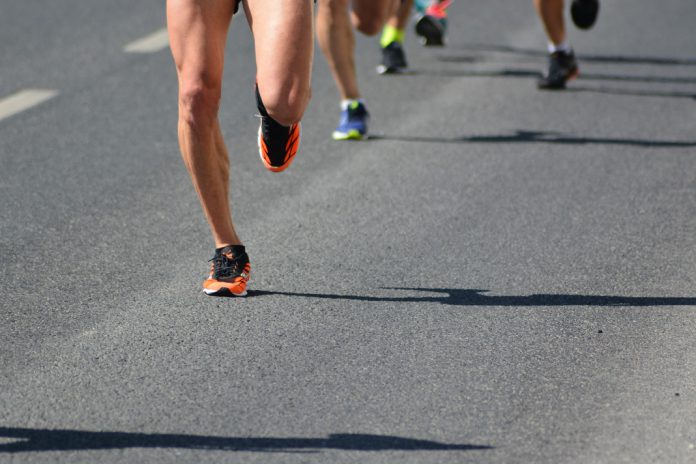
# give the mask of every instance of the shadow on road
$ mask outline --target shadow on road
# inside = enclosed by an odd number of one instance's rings
[[[684,98],[696,100],[696,93],[672,91],[650,91],[626,88],[594,87],[581,87],[574,85],[564,90],[567,92],[580,92],[597,93],[615,95],[650,97],[673,98]]]
[[[273,295],[340,300],[383,302],[426,303],[438,303],[446,305],[463,306],[506,306],[525,307],[548,306],[613,306],[636,307],[659,306],[696,306],[696,297],[643,297],[592,295],[562,294],[537,294],[522,296],[505,296],[485,295],[487,290],[474,289],[386,288],[392,290],[434,293],[439,295],[433,296],[387,297],[291,292],[255,290],[250,290],[248,296],[253,297]]]
[[[578,60],[582,62],[588,62],[614,64],[629,64],[648,65],[671,66],[696,66],[696,59],[690,59],[663,57],[637,56],[609,55],[578,54]],[[461,49],[488,52],[501,52],[524,56],[532,56],[545,58],[549,55],[545,50],[537,49],[529,49],[504,45],[473,43],[462,46]],[[442,56],[440,60],[454,62],[461,58],[461,61],[466,61],[471,59],[470,57]]]
[[[392,436],[361,434],[332,434],[325,438],[224,437],[175,434],[154,434],[115,432],[95,432],[75,430],[56,430],[0,427],[0,437],[21,440],[5,444],[0,444],[0,453],[10,453],[40,451],[64,451],[136,448],[175,448],[232,451],[263,452],[315,452],[325,449],[356,451],[460,451],[493,449],[484,445],[450,444]]]
[[[446,77],[503,77],[526,78],[537,78],[542,76],[542,72],[536,70],[520,68],[503,68],[492,70],[449,70],[437,69],[433,70],[423,69],[414,69],[409,72],[403,74],[407,76],[413,76],[426,75]],[[631,75],[596,73],[586,73],[581,70],[578,80],[635,82],[677,84],[696,84],[696,77],[677,77],[665,76]],[[582,66],[581,60],[579,65]]]
[[[434,137],[414,135],[388,135],[380,134],[370,135],[369,140],[387,140],[411,142],[446,143],[543,143],[577,145],[593,144],[614,145],[623,145],[652,148],[675,148],[696,147],[696,141],[680,141],[616,138],[600,138],[578,137],[550,131],[537,131],[517,130],[514,134],[506,135],[448,137]]]

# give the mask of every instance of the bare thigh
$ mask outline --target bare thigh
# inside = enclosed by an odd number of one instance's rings
[[[352,17],[355,27],[362,32],[369,35],[373,35],[379,32],[384,24],[391,15],[395,13],[397,8],[401,0],[352,0]]]
[[[180,87],[180,96],[184,98],[193,96],[202,97],[206,99],[213,98],[220,93],[224,63],[224,49],[234,4],[232,0],[167,0],[167,21],[171,48],[178,74]]]
[[[284,124],[290,124],[299,121],[309,100],[313,52],[313,0],[245,0],[244,5],[254,37],[257,68],[257,81],[262,98],[269,113],[273,118]]]

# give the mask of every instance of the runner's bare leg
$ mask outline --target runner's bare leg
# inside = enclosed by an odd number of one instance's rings
[[[327,60],[342,99],[355,99],[360,98],[355,68],[354,55],[354,37],[352,27],[367,35],[374,35],[379,32],[387,19],[395,10],[399,0],[353,0],[352,5],[352,14],[347,10],[351,4],[348,0],[319,0],[319,6],[317,20],[317,35],[320,46]]]
[[[563,13],[564,4],[563,0],[534,0],[535,7],[542,22],[550,42],[556,45],[564,43],[566,39],[566,34]]]
[[[257,81],[261,97],[270,116],[279,123],[287,126],[299,122],[309,101],[311,93],[310,85],[313,54],[313,18],[314,4],[312,0],[245,0],[245,7],[254,36],[257,68]]]
[[[391,16],[387,22],[387,24],[395,28],[400,30],[404,30],[407,26],[413,4],[413,0],[404,0],[400,5],[396,13]]]
[[[228,0],[167,0],[167,12],[170,41],[179,80],[179,141],[183,159],[188,169],[213,235],[216,248],[241,243],[233,225],[229,202],[229,157],[220,129],[217,115],[221,93],[225,44],[235,2]],[[269,0],[251,0],[251,5],[245,5],[256,36],[259,87],[270,115],[282,124],[290,124],[299,120],[309,99],[309,85],[312,55],[312,9],[310,0],[301,9],[291,0],[282,0],[271,5]],[[253,21],[264,9],[267,13],[262,20]],[[291,14],[280,15],[289,10]]]
[[[179,143],[183,159],[191,177],[212,232],[216,247],[241,244],[232,222],[229,201],[229,158],[220,129],[217,115],[221,93],[225,43],[233,11],[233,2],[229,0],[167,0],[167,16],[170,44],[176,67],[179,83],[179,120],[178,125]]]

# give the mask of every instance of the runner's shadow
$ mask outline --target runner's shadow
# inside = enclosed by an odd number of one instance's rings
[[[484,77],[537,78],[543,76],[542,72],[537,70],[517,68],[504,68],[492,70],[460,70],[438,69],[434,70],[420,69],[414,69],[411,73],[406,75],[428,75],[446,77]],[[684,84],[696,84],[696,77],[674,77],[626,75],[599,73],[586,73],[581,70],[578,80],[597,81],[610,81],[633,82]]]
[[[434,137],[414,135],[393,135],[375,134],[369,136],[369,140],[386,140],[410,142],[443,143],[542,143],[548,144],[579,145],[595,144],[602,145],[621,145],[650,148],[683,148],[696,147],[696,141],[680,141],[616,138],[600,138],[578,137],[550,131],[539,131],[517,130],[514,134],[504,135],[472,136],[452,137]]]
[[[670,98],[684,98],[696,100],[696,93],[684,92],[671,92],[673,91],[661,92],[647,91],[635,89],[625,88],[590,87],[581,87],[574,85],[564,90],[567,92],[580,92],[595,93],[615,95],[638,96]]]
[[[425,75],[443,77],[501,77],[524,78],[537,78],[542,77],[543,73],[537,70],[508,68],[493,70],[463,70],[441,69],[417,69],[413,68],[407,73],[401,73],[407,76],[414,76]]]
[[[248,297],[257,297],[275,295],[310,298],[372,302],[434,303],[457,306],[504,306],[525,307],[548,306],[613,306],[636,307],[661,306],[696,306],[696,297],[643,297],[592,295],[562,294],[537,294],[521,296],[508,296],[484,295],[489,290],[472,289],[430,288],[412,288],[390,287],[384,289],[437,294],[433,296],[378,297],[372,296],[329,294],[255,290],[249,290]]]
[[[587,62],[611,64],[628,64],[647,65],[670,66],[696,66],[696,59],[673,58],[667,57],[636,56],[614,55],[577,54],[578,60],[582,62]],[[461,49],[485,52],[501,52],[524,56],[547,57],[548,53],[546,51],[538,49],[530,49],[505,45],[473,43],[462,46]],[[449,55],[439,57],[443,61],[447,61],[451,62],[455,61],[460,57]],[[468,62],[471,56],[462,56],[462,62]]]
[[[0,445],[0,453],[11,453],[45,451],[67,451],[139,448],[169,448],[256,452],[293,452],[310,453],[328,449],[355,451],[464,451],[493,449],[485,445],[454,444],[384,435],[358,434],[332,434],[324,438],[228,437],[175,434],[156,434],[113,432],[95,432],[76,430],[58,430],[0,427],[0,438],[20,440]]]

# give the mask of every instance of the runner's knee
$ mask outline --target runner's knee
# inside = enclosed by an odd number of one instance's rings
[[[264,105],[269,116],[281,124],[287,126],[299,122],[302,117],[308,103],[310,96],[310,90],[308,85],[306,88],[286,90],[281,87],[268,89],[268,88],[260,89],[261,97]]]
[[[182,79],[179,97],[180,117],[187,123],[193,126],[206,126],[210,124],[215,120],[218,111],[221,93],[221,84],[213,80],[201,78],[195,78],[191,79]]]
[[[369,36],[373,36],[377,34],[381,29],[383,25],[380,18],[369,17],[367,18],[354,15],[353,22],[356,29],[365,35]]]

